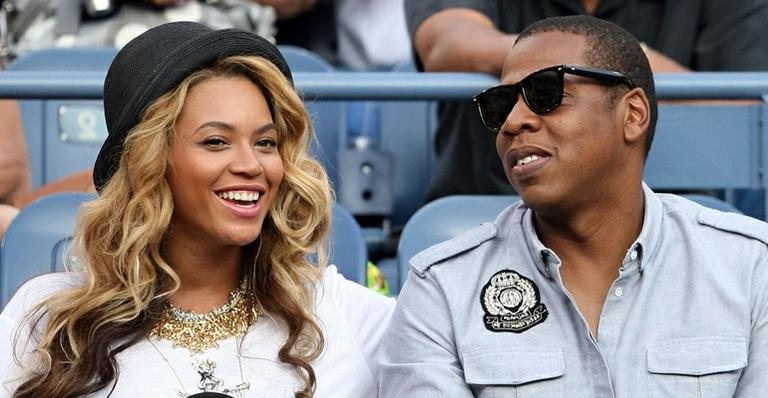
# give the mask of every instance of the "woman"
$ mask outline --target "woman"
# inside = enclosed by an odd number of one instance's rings
[[[180,22],[158,26],[137,37],[119,52],[108,72],[104,88],[104,105],[109,135],[94,165],[94,182],[99,196],[80,210],[74,246],[84,271],[43,275],[22,286],[0,316],[0,355],[11,363],[0,364],[6,394],[17,397],[145,396],[149,397],[376,396],[374,352],[394,302],[342,278],[333,267],[314,266],[306,258],[310,252],[323,260],[332,197],[324,170],[307,152],[311,138],[309,119],[293,87],[289,67],[274,46],[257,36],[240,30],[214,31],[196,23]]]

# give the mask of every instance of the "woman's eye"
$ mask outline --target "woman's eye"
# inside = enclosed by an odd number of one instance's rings
[[[256,146],[271,150],[276,149],[278,144],[277,145],[277,141],[271,138],[261,138],[263,139],[259,139],[256,143]]]
[[[210,137],[208,138],[207,138],[202,141],[202,145],[209,147],[221,147],[227,144],[223,139],[216,137]]]

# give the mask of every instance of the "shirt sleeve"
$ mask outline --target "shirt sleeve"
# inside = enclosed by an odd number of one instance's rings
[[[737,3],[721,0],[704,2],[703,17],[704,19],[696,39],[694,52],[693,69],[700,71],[735,71],[764,70],[768,69],[768,46],[763,43],[768,35],[768,3],[764,0],[742,0]]]
[[[17,291],[5,307],[0,315],[0,398],[10,397],[20,381],[21,373],[20,363],[32,349],[34,345],[30,338],[32,330],[30,326],[39,315],[30,313],[46,296],[45,292],[49,291],[49,276],[45,275],[33,279],[21,285]]]
[[[374,361],[387,325],[392,315],[395,304],[395,300],[344,278],[337,270],[335,266],[329,266],[325,273],[324,285],[327,292],[332,292],[333,297],[351,330],[356,342],[361,349],[366,362],[375,379],[378,373],[377,362]]]
[[[12,342],[13,336],[14,323],[11,319],[4,315],[0,315],[0,398],[10,397],[12,392],[11,388],[7,382],[12,372],[14,355]]]
[[[756,277],[752,287],[753,297],[753,310],[747,367],[742,372],[734,398],[743,398],[763,396],[768,388],[768,344],[768,260],[763,260],[761,267],[756,272]],[[763,258],[768,258],[768,253],[765,253]]]
[[[464,375],[457,353],[450,313],[444,293],[429,272],[424,279],[411,272],[398,298],[398,303],[386,334],[381,359],[381,374],[379,382],[380,397],[473,397],[472,393],[465,382]]]

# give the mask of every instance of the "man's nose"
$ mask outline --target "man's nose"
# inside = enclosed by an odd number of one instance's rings
[[[504,122],[499,131],[500,134],[507,135],[511,137],[528,132],[534,132],[540,129],[541,125],[541,116],[532,111],[524,100],[523,94],[519,93],[516,102],[506,117]]]

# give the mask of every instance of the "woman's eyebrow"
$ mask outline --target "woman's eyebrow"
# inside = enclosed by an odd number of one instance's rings
[[[206,122],[199,126],[194,132],[198,132],[206,128],[213,128],[230,131],[235,131],[235,126],[229,123],[221,121],[214,121],[216,120]],[[273,123],[268,123],[254,130],[254,134],[259,134],[272,129],[276,130],[276,125]]]

